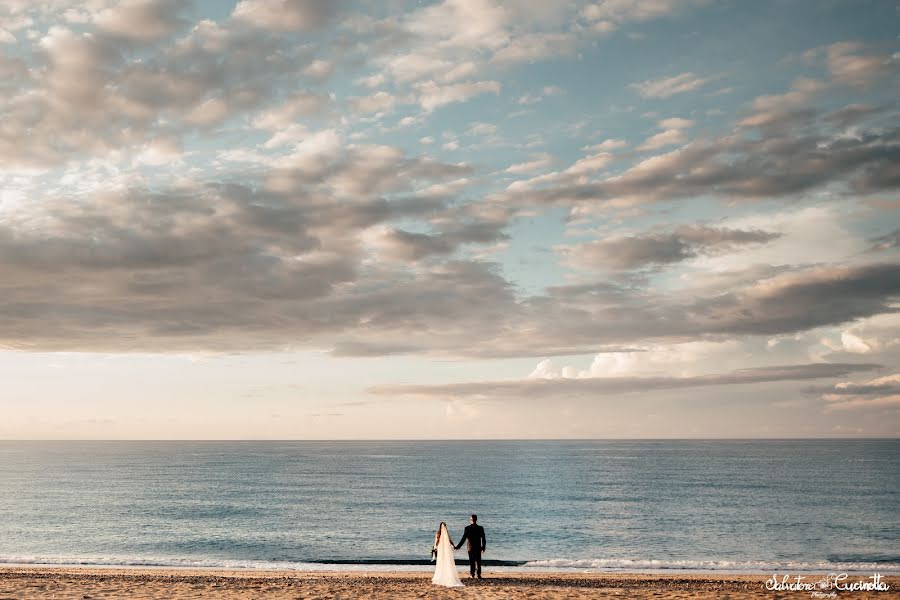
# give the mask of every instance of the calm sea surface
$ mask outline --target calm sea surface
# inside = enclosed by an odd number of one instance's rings
[[[312,569],[336,563],[345,568],[426,568],[437,522],[446,520],[455,542],[474,511],[487,532],[487,554],[496,569],[742,569],[755,571],[821,569],[900,572],[900,440],[842,441],[344,442],[0,442],[0,562],[165,565]]]

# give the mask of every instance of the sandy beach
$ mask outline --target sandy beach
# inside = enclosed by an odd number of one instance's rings
[[[772,576],[727,574],[671,574],[609,573],[600,574],[554,573],[527,574],[519,573],[492,573],[480,581],[463,580],[468,584],[462,589],[439,588],[430,584],[430,574],[406,572],[378,573],[251,571],[51,567],[10,567],[0,567],[0,600],[25,598],[92,599],[114,598],[153,599],[159,598],[272,599],[332,599],[481,598],[489,600],[529,598],[591,599],[598,598],[662,598],[691,599],[796,598],[816,597],[808,591],[766,591],[764,582]],[[890,587],[889,592],[842,591],[831,597],[854,598],[900,598],[900,575],[883,579]],[[864,580],[864,575],[851,575],[849,581]],[[820,578],[807,574],[805,581],[813,582]]]

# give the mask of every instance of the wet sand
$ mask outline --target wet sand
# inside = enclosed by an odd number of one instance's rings
[[[344,599],[359,598],[382,599],[459,599],[480,598],[488,600],[531,598],[589,599],[602,598],[663,598],[686,599],[805,598],[816,597],[808,591],[766,591],[764,582],[772,576],[718,573],[714,574],[562,573],[491,573],[476,582],[463,577],[466,588],[447,589],[431,585],[429,573],[407,572],[384,573],[251,571],[109,568],[0,566],[0,600],[26,598],[90,599],[129,598],[140,600],[168,598],[255,599]],[[841,591],[833,597],[891,599],[900,598],[900,576],[884,578],[890,591]],[[867,575],[851,575],[849,581],[865,580]],[[805,582],[819,581],[815,575],[806,574]]]

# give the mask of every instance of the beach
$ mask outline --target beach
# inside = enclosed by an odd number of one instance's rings
[[[590,599],[599,598],[635,598],[716,599],[829,597],[812,595],[810,591],[767,591],[765,584],[771,575],[676,573],[669,574],[548,572],[544,573],[489,573],[480,582],[464,578],[465,588],[448,589],[431,585],[429,572],[317,572],[210,570],[158,568],[86,568],[80,567],[0,566],[0,599],[37,598],[76,599],[131,598],[136,600],[205,598],[229,600],[254,598],[303,600],[366,598],[372,599],[455,598],[481,598],[489,600],[528,598]],[[890,576],[881,580],[891,588],[886,591],[841,591],[830,597],[851,598],[900,598],[900,576]],[[871,575],[851,574],[846,582],[871,581]],[[821,579],[821,574],[804,573],[803,582],[815,583]]]
[[[0,443],[0,598],[294,598],[695,598],[810,597],[810,593],[766,592],[763,582],[773,574],[852,573],[855,581],[877,572],[900,577],[895,533],[897,480],[880,474],[896,471],[900,447],[896,441],[666,442],[282,442]],[[465,590],[432,587],[430,553],[436,523],[446,519],[456,543],[474,511],[488,538],[484,580],[470,583],[463,548],[456,555]],[[890,592],[840,594],[844,597],[890,598]],[[478,483],[461,495],[455,488],[464,480]],[[835,481],[823,487],[820,473],[831,472]]]

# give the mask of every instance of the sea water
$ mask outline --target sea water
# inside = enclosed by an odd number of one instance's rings
[[[817,570],[900,572],[900,440],[764,440],[760,441],[626,441],[54,442],[0,442],[0,563],[23,563],[315,569],[427,569],[437,523],[444,520],[456,542],[474,512],[487,535],[486,564],[497,570],[578,569],[780,571]]]

